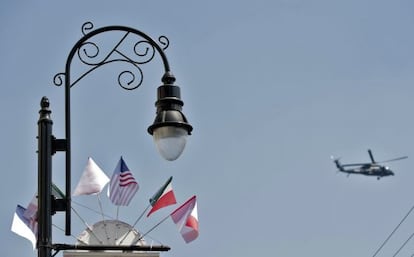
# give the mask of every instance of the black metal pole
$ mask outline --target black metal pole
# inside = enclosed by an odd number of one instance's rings
[[[52,174],[52,126],[53,122],[50,117],[51,110],[49,108],[49,98],[43,97],[41,101],[41,109],[39,112],[40,116],[38,122],[38,238],[37,242],[38,252],[38,257],[50,257],[52,248],[52,200],[51,196]]]

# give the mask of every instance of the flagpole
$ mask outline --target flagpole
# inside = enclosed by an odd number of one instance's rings
[[[74,238],[81,243],[85,245],[88,245],[88,243],[82,240],[78,237],[77,237],[72,234],[70,236]],[[52,224],[52,226],[62,231],[63,232],[64,232],[66,231],[62,228],[54,224]]]
[[[137,243],[138,241],[142,239],[156,228],[160,225],[171,216],[169,215],[168,215],[155,225],[149,230],[145,233],[141,235],[138,239],[134,240],[131,245],[133,245]]]
[[[116,217],[116,222],[120,221],[119,220],[118,218],[119,216],[119,208],[120,210],[119,206],[117,206]],[[115,232],[115,238],[118,238],[118,234],[120,227],[121,226],[117,226],[117,228]],[[121,244],[120,242],[119,246]]]
[[[72,203],[74,203],[84,208],[88,209],[88,210],[97,214],[101,214],[100,212],[93,209],[87,206],[76,201],[72,200]],[[105,214],[104,213],[105,217],[106,217],[110,219],[115,219],[112,216]]]
[[[151,199],[150,197],[150,202],[149,204],[137,219],[132,226],[131,230],[129,231],[128,232],[121,241],[121,244],[123,241],[136,225],[138,222],[152,205],[153,207],[159,199],[164,195],[165,191],[169,185],[170,185],[173,178],[171,175],[170,177],[165,183],[156,193]],[[176,203],[174,194],[172,194],[174,201],[168,204]],[[158,207],[157,209],[161,208],[162,207]],[[172,188],[169,189],[172,191]]]
[[[91,230],[89,224],[85,221],[75,209],[71,206],[71,208],[73,211],[82,222],[83,222],[86,227],[86,228],[90,230],[92,235],[102,244],[103,244],[102,240],[94,233],[92,229]]]
[[[109,238],[107,230],[106,222],[103,210],[102,203],[100,197],[100,193],[98,193],[97,195],[96,193],[98,201],[102,217],[102,219],[104,226],[105,234],[107,239]]]
[[[130,230],[126,233],[122,239],[119,244],[123,244],[122,243],[126,238],[130,232],[131,232],[138,222],[143,216],[149,208],[152,205],[150,204],[149,204],[137,219],[132,226]]]
[[[149,208],[151,205],[152,204],[149,204],[137,219],[132,226],[133,227],[137,226],[136,225],[146,212]]]
[[[119,206],[117,206],[116,216],[116,220],[118,220],[119,214]]]

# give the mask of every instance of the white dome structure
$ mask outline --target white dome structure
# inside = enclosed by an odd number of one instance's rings
[[[101,220],[89,228],[87,228],[78,236],[76,245],[75,246],[75,250],[67,250],[63,252],[63,257],[145,257],[159,257],[160,253],[156,250],[157,246],[154,247],[147,245],[141,234],[129,224],[118,220]]]
[[[144,246],[145,242],[141,235],[138,231],[128,224],[124,222],[117,220],[103,220],[94,224],[91,228],[87,228],[82,232],[78,238],[77,244],[90,245],[111,245],[109,246],[120,245],[128,246],[133,245],[139,245]]]

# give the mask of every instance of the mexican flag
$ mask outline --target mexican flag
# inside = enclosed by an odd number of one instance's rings
[[[153,212],[154,212],[164,207],[175,204],[176,203],[176,199],[173,191],[171,183],[172,179],[172,175],[166,182],[149,200],[152,207],[152,208],[147,215],[148,218]]]

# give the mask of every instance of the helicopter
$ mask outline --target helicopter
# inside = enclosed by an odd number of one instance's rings
[[[394,174],[392,170],[388,166],[380,165],[380,163],[385,163],[405,159],[409,156],[404,156],[380,162],[376,162],[370,149],[368,149],[369,157],[370,155],[371,162],[365,163],[342,164],[339,162],[339,158],[333,159],[335,158],[331,157],[336,165],[338,171],[343,172],[348,174],[348,176],[351,174],[359,174],[369,176],[376,176],[378,180],[383,177],[388,176],[393,176]]]

